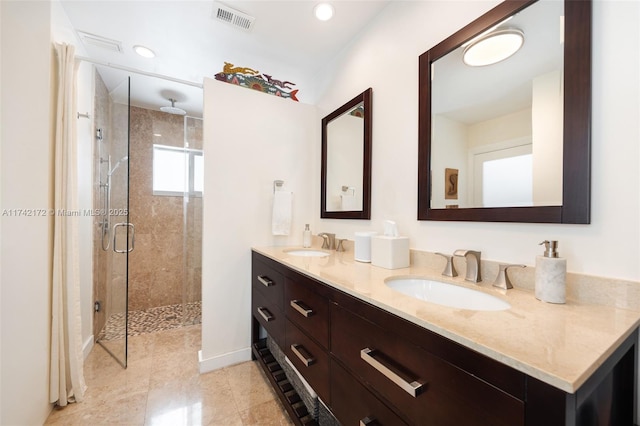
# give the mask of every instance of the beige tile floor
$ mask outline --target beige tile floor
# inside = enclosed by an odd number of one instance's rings
[[[200,348],[201,325],[196,325],[172,330],[129,337],[129,367],[124,369],[99,345],[95,346],[85,362],[84,373],[88,388],[83,402],[53,410],[45,425],[132,425],[169,426],[192,425],[246,426],[251,425],[293,425],[256,362],[247,362],[204,374],[199,374],[197,353]]]

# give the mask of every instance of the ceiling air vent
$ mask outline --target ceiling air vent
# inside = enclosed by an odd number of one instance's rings
[[[122,42],[86,32],[78,30],[77,32],[82,42],[86,45],[91,45],[115,52],[123,53]]]
[[[232,25],[245,31],[251,31],[255,18],[219,3],[214,3],[213,18],[226,23]]]

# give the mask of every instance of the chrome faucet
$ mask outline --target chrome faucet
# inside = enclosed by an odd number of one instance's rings
[[[453,263],[453,256],[438,252],[434,253],[445,258],[447,262],[445,267],[442,273],[443,276],[451,277],[455,277],[459,275],[458,274]]]
[[[503,289],[507,290],[513,288],[511,281],[508,274],[508,269],[514,267],[526,268],[526,265],[516,264],[499,264],[499,271],[497,276],[493,284],[493,286]]]
[[[326,249],[333,250],[336,248],[335,243],[335,235],[336,234],[323,232],[324,233],[319,233],[318,236],[323,238],[323,242],[322,249]]]
[[[465,280],[476,283],[482,281],[481,274],[481,251],[465,250],[456,250],[453,255],[460,257],[464,257],[466,261],[466,269]]]

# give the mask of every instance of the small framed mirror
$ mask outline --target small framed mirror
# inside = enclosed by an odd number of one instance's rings
[[[570,223],[590,224],[590,132],[591,110],[591,0],[514,0],[504,2],[421,55],[419,59],[419,105],[418,220],[505,222]],[[515,49],[503,57],[489,60],[478,56],[485,44],[499,40],[504,46],[513,45]]]
[[[372,127],[371,118],[372,114],[371,105],[372,88],[369,88],[322,119],[322,152],[321,175],[321,218],[348,219],[370,219],[371,203],[371,131]]]

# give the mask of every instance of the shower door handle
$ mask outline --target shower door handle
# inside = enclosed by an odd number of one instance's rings
[[[135,233],[135,228],[133,224],[125,222],[121,222],[114,225],[113,230],[113,248],[114,252],[119,253],[128,253],[134,251]],[[118,249],[117,242],[117,237],[118,233],[116,232],[118,227],[127,227],[131,228],[130,237],[131,244],[130,247],[127,240],[127,248],[122,250]],[[129,234],[129,232],[126,233]]]

